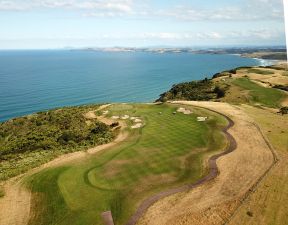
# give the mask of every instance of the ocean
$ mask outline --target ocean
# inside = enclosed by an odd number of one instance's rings
[[[202,79],[206,77],[210,77],[217,72],[242,66],[250,66],[259,65],[261,62],[255,59],[243,58],[236,55],[221,55],[178,53],[168,53],[160,54],[141,52],[105,52],[70,50],[45,50],[41,51],[0,51],[0,121],[4,121],[11,118],[58,107],[93,103],[134,102],[152,102],[157,99],[160,94],[169,89],[174,84],[181,82]]]

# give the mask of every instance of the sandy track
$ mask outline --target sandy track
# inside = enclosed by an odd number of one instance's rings
[[[102,145],[91,148],[86,151],[82,151],[66,154],[59,157],[39,167],[33,169],[24,174],[18,176],[9,180],[4,183],[5,196],[2,198],[0,198],[0,225],[26,225],[29,221],[31,193],[21,185],[21,181],[24,177],[32,175],[32,174],[40,171],[45,168],[48,168],[57,166],[83,158],[88,157],[99,152],[112,147],[116,145],[125,140],[129,136],[128,132],[125,132],[126,124],[120,120],[121,129],[118,135],[115,140],[107,144]],[[97,110],[103,109],[110,105],[106,105],[101,107]],[[104,121],[107,122],[107,120]]]
[[[178,193],[160,200],[150,207],[142,218],[138,221],[137,225],[168,225],[201,224],[205,225],[214,224],[221,224],[225,223],[239,205],[239,199],[243,199],[246,194],[268,170],[274,162],[274,157],[270,149],[258,128],[252,119],[239,108],[230,105],[226,103],[206,102],[184,102],[174,102],[176,103],[185,104],[203,107],[225,114],[235,122],[235,125],[229,129],[229,133],[233,136],[238,144],[236,150],[229,154],[224,156],[217,160],[217,165],[219,169],[219,176],[212,181],[206,183],[201,186],[189,191]]]

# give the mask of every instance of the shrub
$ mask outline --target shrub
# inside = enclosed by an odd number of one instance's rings
[[[288,107],[282,107],[281,109],[280,107],[279,113],[283,114],[281,115],[288,114]]]
[[[253,217],[253,212],[249,211],[247,211],[247,215],[250,217]]]
[[[221,98],[225,96],[225,90],[221,88],[218,86],[216,86],[214,90],[214,91],[217,95],[217,98]]]
[[[110,126],[111,128],[118,127],[119,126],[119,122],[113,122]]]

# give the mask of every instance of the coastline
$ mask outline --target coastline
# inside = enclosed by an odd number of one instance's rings
[[[155,54],[143,52],[138,52],[134,54],[120,53],[76,51],[36,51],[24,52],[19,53],[15,52],[9,53],[8,62],[4,53],[0,54],[0,66],[2,71],[9,71],[9,76],[5,74],[0,74],[0,78],[4,81],[0,87],[2,97],[0,100],[0,120],[3,121],[25,115],[40,111],[67,106],[87,105],[93,103],[102,103],[113,102],[117,103],[126,102],[132,103],[141,102],[153,102],[162,93],[168,89],[174,84],[187,81],[204,79],[206,77],[212,77],[214,73],[242,66],[252,66],[258,63],[253,59],[245,59],[240,57],[228,55],[203,54],[199,55],[187,53],[178,54],[174,53],[159,54]],[[25,57],[26,65],[21,62],[13,68],[9,65],[14,57]],[[21,80],[26,79],[16,85],[9,80]],[[35,68],[33,71],[28,68]],[[17,87],[21,83],[21,88]],[[133,60],[133,63],[127,63]],[[22,66],[26,68],[21,70]],[[58,58],[57,62],[54,58]],[[209,68],[206,64],[210,64]]]

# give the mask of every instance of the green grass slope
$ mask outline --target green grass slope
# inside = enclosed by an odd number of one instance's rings
[[[100,214],[105,211],[111,210],[116,224],[124,224],[133,213],[140,202],[151,195],[170,188],[194,182],[207,173],[207,169],[203,164],[204,158],[224,148],[227,143],[220,129],[227,124],[226,120],[217,114],[203,109],[193,109],[194,113],[190,115],[185,115],[181,113],[173,114],[177,108],[173,106],[164,104],[165,105],[114,105],[109,108],[109,116],[116,115],[127,115],[140,117],[146,123],[142,129],[134,129],[127,128],[130,133],[129,138],[119,145],[101,152],[90,158],[65,165],[65,167],[46,170],[30,177],[25,182],[32,192],[32,216],[28,225],[50,225],[54,224],[61,225],[102,225]],[[197,122],[197,115],[210,117],[206,122]],[[128,125],[132,123],[128,120]]]
[[[232,81],[233,84],[238,86],[244,89],[249,91],[249,95],[250,99],[249,99],[253,104],[258,103],[264,106],[275,108],[279,108],[281,106],[281,102],[285,97],[286,95],[281,91],[276,89],[268,88],[263,87],[251,81],[247,78],[240,78]]]

